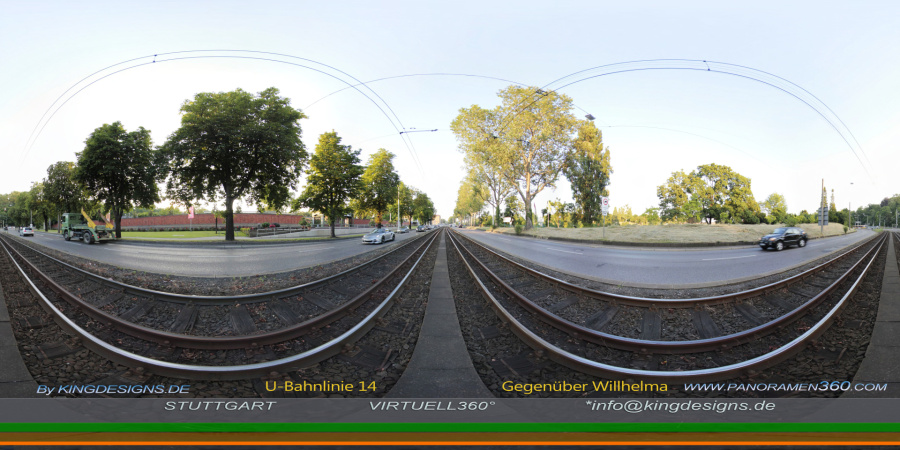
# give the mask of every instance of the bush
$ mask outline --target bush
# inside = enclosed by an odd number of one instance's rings
[[[796,216],[791,215],[787,215],[786,217],[785,215],[784,221],[785,225],[789,227],[793,227],[797,225],[798,221],[796,217]]]
[[[269,227],[269,223],[268,222],[264,222],[259,225],[258,228],[267,228]]]
[[[523,232],[524,227],[522,224],[518,223],[516,223],[514,228],[515,230],[515,234],[517,235],[521,235]]]
[[[843,228],[844,234],[846,234],[848,232],[849,228],[847,225],[844,225]]]

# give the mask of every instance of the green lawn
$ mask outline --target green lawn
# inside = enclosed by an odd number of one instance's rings
[[[182,238],[186,239],[190,238],[194,238],[218,236],[224,237],[225,233],[224,231],[220,231],[217,235],[215,231],[206,230],[202,231],[162,231],[154,232],[148,231],[144,232],[134,231],[122,231],[122,238],[172,238],[177,239]]]

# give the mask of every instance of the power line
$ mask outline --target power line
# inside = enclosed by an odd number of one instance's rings
[[[182,60],[205,59],[236,59],[253,60],[282,63],[308,69],[336,79],[342,82],[357,91],[375,105],[388,120],[397,133],[401,135],[401,139],[412,157],[423,178],[425,178],[424,170],[412,143],[402,138],[401,128],[405,128],[399,118],[387,102],[376,93],[373,89],[346,73],[329,65],[305,58],[278,53],[248,50],[189,50],[154,54],[122,61],[99,70],[83,78],[71,86],[50,105],[34,128],[39,129],[35,135],[34,129],[24,150],[22,162],[39,137],[46,126],[60,109],[70,100],[88,87],[106,78],[125,71],[152,64]],[[159,56],[165,56],[189,53],[202,53],[205,52],[236,52],[273,55],[309,61],[336,71],[347,76],[359,84],[354,85],[345,80],[326,71],[298,63],[271,58],[232,55],[188,56],[158,59]],[[54,105],[69,92],[85,81],[111,68],[152,57],[151,61],[132,65],[112,72],[94,80],[76,91],[54,109]],[[357,87],[363,85],[378,98],[391,115],[377,102]],[[48,118],[46,115],[52,110]]]

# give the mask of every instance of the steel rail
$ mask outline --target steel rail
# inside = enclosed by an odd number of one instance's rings
[[[28,249],[60,265],[104,286],[122,290],[126,293],[139,296],[156,298],[175,303],[200,303],[223,304],[236,302],[245,303],[264,301],[274,298],[280,298],[298,294],[303,290],[325,284],[352,273],[361,270],[414,243],[418,239],[411,240],[377,257],[358,266],[324,278],[316,280],[300,285],[267,292],[229,296],[214,296],[183,294],[173,293],[144,288],[127,284],[97,275],[69,264],[31,247],[30,245],[25,245]]]
[[[452,242],[469,273],[480,289],[483,296],[502,320],[510,325],[511,330],[531,347],[542,352],[551,359],[569,368],[593,375],[621,379],[638,379],[665,382],[708,381],[724,380],[745,374],[751,374],[781,362],[799,353],[808,342],[816,338],[826,331],[836,316],[844,307],[849,299],[856,291],[877,258],[886,241],[882,240],[877,252],[873,255],[864,269],[841,299],[814,325],[810,329],[786,344],[772,351],[748,360],[714,368],[677,371],[663,371],[626,368],[598,362],[566,351],[548,342],[519,322],[497,299],[477,275],[474,269],[464,257],[456,242]]]
[[[189,379],[218,380],[232,380],[253,377],[268,376],[274,373],[296,370],[314,364],[341,353],[344,347],[355,342],[375,326],[377,319],[384,315],[393,304],[395,298],[405,285],[427,252],[423,252],[400,282],[380,304],[361,321],[338,337],[319,346],[296,355],[272,361],[242,365],[220,366],[193,365],[160,361],[120,349],[94,336],[67,317],[42,293],[12,256],[8,249],[4,245],[4,251],[28,285],[32,293],[41,300],[41,306],[50,312],[56,322],[71,334],[80,338],[83,345],[112,361],[131,367],[148,369],[157,375]],[[429,247],[436,241],[433,237],[429,243]]]
[[[26,267],[64,300],[88,316],[129,335],[164,345],[188,348],[217,350],[243,348],[248,348],[281,342],[301,336],[311,330],[320,328],[339,319],[362,304],[374,292],[379,289],[420,251],[433,241],[434,237],[423,242],[412,254],[399,264],[390,272],[349,301],[312,319],[280,329],[251,335],[210,337],[168,332],[139,325],[110,314],[78,297],[54,281],[14,249],[7,250],[19,255]],[[10,245],[4,242],[4,247]]]
[[[501,255],[484,244],[477,242],[473,239],[454,231],[454,235],[464,237],[467,241],[502,260],[529,274],[554,284],[567,291],[605,300],[611,300],[621,303],[637,306],[679,307],[692,306],[703,303],[713,304],[745,299],[783,288],[788,284],[811,275],[826,268],[847,255],[875,239],[877,235],[867,239],[852,248],[828,261],[793,276],[762,286],[729,294],[705,297],[687,298],[655,298],[630,296],[612,293],[579,286],[528,267]]]
[[[658,353],[673,354],[720,350],[747,343],[765,336],[798,320],[808,311],[817,306],[836,290],[866,258],[870,254],[875,251],[876,247],[871,249],[837,279],[813,297],[791,311],[763,324],[732,334],[703,339],[675,341],[647,340],[624,337],[596,330],[577,324],[548,311],[530,300],[505,282],[465,247],[461,246],[495,284],[522,306],[534,314],[542,321],[570,335],[587,341],[617,349],[645,353]]]

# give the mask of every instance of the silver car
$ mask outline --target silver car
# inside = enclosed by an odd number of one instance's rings
[[[24,237],[25,236],[34,236],[34,232],[32,228],[30,227],[21,227],[19,231],[19,235]]]
[[[363,236],[362,241],[365,244],[373,244],[378,243],[380,244],[386,241],[392,241],[396,238],[393,232],[385,228],[376,228],[370,233]]]

